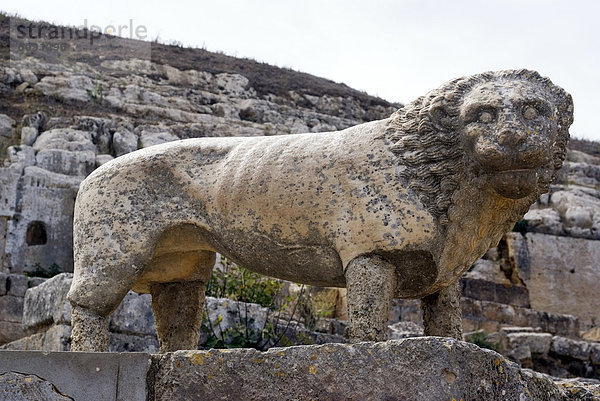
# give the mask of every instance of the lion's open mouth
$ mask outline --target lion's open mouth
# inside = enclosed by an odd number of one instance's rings
[[[502,196],[507,198],[514,199],[522,198],[532,193],[537,186],[538,182],[538,173],[536,170],[528,169],[516,169],[514,170],[506,170],[490,175],[490,183],[497,193]]]

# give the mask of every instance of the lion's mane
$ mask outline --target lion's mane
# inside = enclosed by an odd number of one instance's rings
[[[566,154],[566,144],[569,138],[568,129],[573,120],[573,103],[570,95],[546,78],[533,71],[523,69],[483,73],[450,81],[400,109],[392,115],[386,133],[392,152],[398,157],[399,176],[406,181],[407,185],[419,195],[421,201],[443,227],[449,223],[448,211],[452,203],[452,196],[460,184],[459,177],[466,171],[480,173],[466,154],[461,136],[462,124],[458,116],[464,95],[477,85],[485,82],[519,80],[533,84],[552,96],[558,118],[558,134],[552,146],[553,157],[546,169],[552,173],[539,181],[540,187],[535,193],[535,197],[547,191],[550,183],[561,166]]]

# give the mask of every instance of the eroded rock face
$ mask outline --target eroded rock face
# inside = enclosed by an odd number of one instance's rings
[[[573,110],[570,95],[532,71],[501,71],[453,80],[386,118],[335,132],[252,138],[190,139],[150,147],[106,163],[85,180],[78,195],[74,224],[75,242],[75,277],[69,297],[75,308],[73,315],[74,349],[105,348],[107,341],[99,324],[130,289],[152,293],[153,297],[193,305],[203,304],[203,289],[198,299],[182,286],[180,290],[167,283],[196,282],[199,287],[208,280],[216,251],[253,271],[292,281],[323,286],[347,286],[351,334],[355,340],[380,340],[386,338],[386,323],[392,297],[422,298],[453,285],[447,294],[425,299],[429,327],[459,328],[432,333],[460,336],[460,314],[454,309],[460,293],[455,281],[526,212],[530,204],[547,190],[564,157]],[[161,327],[196,327],[197,323],[178,321],[170,305],[159,301],[153,305],[161,338]],[[177,349],[175,342],[164,349]]]

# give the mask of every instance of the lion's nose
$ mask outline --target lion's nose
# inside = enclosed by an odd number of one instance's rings
[[[499,144],[503,146],[514,147],[522,143],[525,139],[525,133],[521,130],[509,129],[505,129],[500,132],[498,139]]]

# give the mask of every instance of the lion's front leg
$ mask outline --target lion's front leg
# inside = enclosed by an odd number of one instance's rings
[[[461,294],[460,281],[459,279],[447,287],[438,292],[423,298],[421,301],[421,307],[423,314],[424,333],[428,336],[435,336],[450,337],[458,339],[462,339],[462,325],[460,299]]]
[[[348,266],[345,273],[347,288],[347,297],[349,320],[348,336],[351,342],[370,341],[385,341],[387,337],[387,324],[397,281],[395,267],[378,256],[361,256],[351,261]]]

